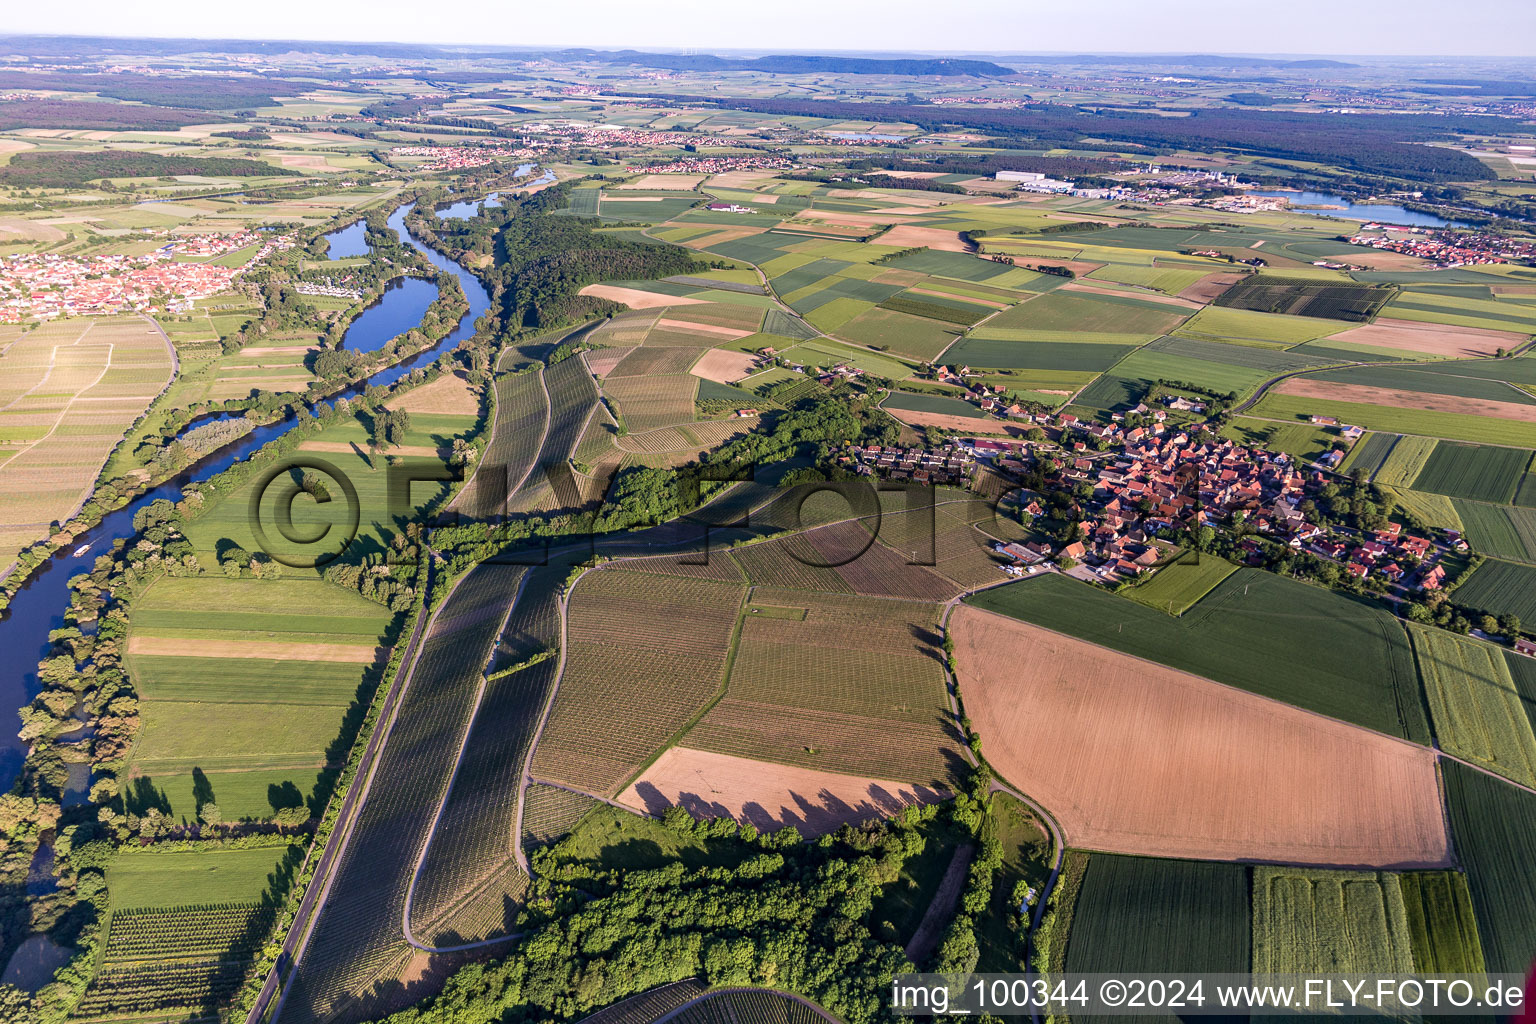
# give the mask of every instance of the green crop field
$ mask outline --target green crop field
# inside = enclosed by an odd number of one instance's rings
[[[906,292],[889,297],[878,303],[881,308],[956,325],[969,326],[995,312],[992,308],[918,293]]]
[[[1413,950],[1414,970],[1420,973],[1481,974],[1486,968],[1471,897],[1465,876],[1455,871],[1406,872],[1398,876]]]
[[[1229,437],[1246,446],[1264,448],[1289,454],[1307,463],[1313,462],[1328,452],[1340,436],[1329,428],[1307,424],[1284,424],[1244,417],[1237,417],[1217,431],[1220,436]]]
[[[1455,592],[1456,604],[1496,615],[1514,614],[1524,622],[1536,622],[1536,567],[1490,559],[1477,568]]]
[[[122,852],[113,859],[108,869],[108,886],[114,908],[175,908],[199,904],[234,903],[253,903],[260,900],[271,884],[271,877],[290,849],[287,845],[238,849],[215,849],[187,852]]]
[[[1459,859],[1465,871],[1488,970],[1525,974],[1536,957],[1536,888],[1529,885],[1531,865],[1536,862],[1536,795],[1521,791],[1494,777],[1454,762],[1442,762],[1449,818]]]
[[[1500,559],[1536,563],[1536,509],[1456,500],[1454,506],[1469,543],[1475,550]]]
[[[882,408],[927,413],[969,417],[981,420],[992,419],[976,406],[962,400],[938,395],[892,391],[881,404]]]
[[[1058,289],[1020,304],[1000,313],[988,322],[989,326],[1068,334],[1080,331],[1101,333],[1116,332],[1153,338],[1170,332],[1188,317],[1188,311],[1165,303],[1130,297],[1113,296],[1092,292],[1074,292]]]
[[[1066,968],[1073,972],[1173,972],[1198,970],[1244,973],[1249,969],[1251,937],[1248,868],[1242,865],[1093,854],[1088,862],[1067,943]]]
[[[1532,460],[1531,450],[1442,442],[1435,446],[1411,486],[1415,489],[1460,498],[1496,503],[1510,503]]]
[[[1536,460],[1534,460],[1531,468],[1521,480],[1514,499],[1516,505],[1527,508],[1536,508]]]
[[[1331,416],[1344,423],[1359,425],[1373,430],[1426,436],[1484,444],[1531,448],[1536,446],[1536,423],[1498,419],[1468,414],[1403,408],[1320,399],[1270,392],[1250,411],[1253,415],[1285,420],[1306,420],[1313,415]]]
[[[1003,276],[1014,269],[1010,266],[962,253],[925,249],[919,252],[906,254],[890,259],[885,265],[921,273],[979,283]]]
[[[1440,747],[1450,753],[1528,786],[1536,784],[1536,738],[1502,651],[1491,644],[1462,637],[1437,629],[1410,623],[1409,629]]]
[[[1310,316],[1302,317],[1214,305],[1202,310],[1176,330],[1176,334],[1189,337],[1220,340],[1265,342],[1283,347],[1297,345],[1339,333],[1356,325],[1346,321],[1330,321]]]
[[[179,818],[194,819],[202,803],[216,803],[225,820],[268,819],[277,809],[311,799],[328,750],[342,732],[345,710],[356,701],[392,617],[387,609],[352,592],[316,579],[256,580],[205,576],[161,579],[134,602],[127,663],[141,698],[142,731],[130,759],[131,784],[124,789],[130,807],[156,806]]]
[[[1399,882],[1393,874],[1381,872],[1330,871],[1284,867],[1256,866],[1253,875],[1253,973],[1410,973],[1414,968],[1412,939]]]
[[[972,604],[1330,716],[1424,743],[1430,738],[1407,634],[1391,616],[1365,602],[1247,568],[1229,576],[1182,618],[1170,620],[1165,614],[1056,574],[987,591],[966,599]],[[1294,651],[1323,648],[1335,655],[1301,673],[1294,670]]]
[[[1413,515],[1431,528],[1439,527],[1461,531],[1465,528],[1463,519],[1459,512],[1459,504],[1444,496],[1406,489],[1388,487],[1380,484],[1381,490],[1388,494],[1404,511]],[[1493,506],[1476,506],[1480,508],[1493,508]]]
[[[1368,479],[1378,473],[1387,459],[1397,440],[1397,435],[1378,433],[1367,433],[1353,447],[1340,467],[1341,471],[1348,473],[1358,468],[1365,472]]]
[[[957,338],[956,328],[930,320],[879,307],[867,309],[835,328],[839,336],[857,343],[890,351],[898,355],[925,361],[934,359]]]
[[[829,367],[837,363],[846,363],[870,373],[896,380],[904,379],[912,374],[913,368],[909,365],[889,356],[881,355],[826,339],[819,339],[802,343],[779,354],[787,360],[818,366]]]
[[[1536,658],[1517,654],[1511,651],[1506,653],[1506,658],[1512,679],[1521,697],[1521,701],[1534,729],[1536,729]]]
[[[964,337],[944,354],[945,364],[993,368],[1086,371],[1103,371],[1137,348],[1135,344],[1084,343],[1075,341],[1014,341],[982,336]]]
[[[1375,483],[1397,487],[1411,487],[1422,471],[1439,442],[1435,438],[1403,436],[1398,438],[1383,459],[1375,473]]]
[[[1237,566],[1221,558],[1211,555],[1192,557],[1186,556],[1158,570],[1148,581],[1125,591],[1124,595],[1137,602],[1175,616],[1182,615],[1228,576],[1237,570]]]

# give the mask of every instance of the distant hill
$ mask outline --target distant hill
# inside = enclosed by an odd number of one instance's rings
[[[803,55],[774,55],[755,58],[729,58],[708,54],[667,54],[632,51],[567,50],[550,56],[559,59],[592,60],[613,64],[629,64],[656,69],[686,71],[751,71],[785,74],[819,73],[924,76],[967,76],[994,77],[1014,74],[1011,70],[990,61],[948,58],[879,58]]]
[[[134,151],[113,150],[92,152],[22,152],[14,154],[9,164],[0,168],[0,183],[17,187],[72,188],[100,178],[156,177],[170,175],[194,175],[216,177],[277,175],[283,173],[270,165],[249,159],[174,157]]]

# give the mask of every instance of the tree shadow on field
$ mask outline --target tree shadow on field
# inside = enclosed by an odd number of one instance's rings
[[[204,806],[208,804],[216,804],[215,794],[210,780],[200,767],[194,767],[192,771],[192,790],[196,815],[201,817]]]
[[[127,789],[123,793],[123,801],[125,812],[131,815],[142,816],[152,809],[158,810],[163,814],[169,815],[172,809],[171,804],[163,789],[157,788],[149,776],[140,776],[133,778]]]

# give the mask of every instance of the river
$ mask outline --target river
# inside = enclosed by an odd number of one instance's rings
[[[77,543],[41,566],[0,616],[0,786],[8,790],[19,772],[27,750],[17,735],[20,728],[19,709],[38,693],[37,663],[47,652],[49,631],[63,627],[63,614],[69,604],[68,582],[73,576],[90,571],[97,556],[109,550],[113,541],[133,535],[133,515],[157,499],[179,500],[184,488],[218,474],[295,426],[291,418],[258,427],[254,431],[108,516],[99,525],[75,538]],[[479,280],[461,266],[419,242],[404,228],[404,205],[388,217],[389,226],[437,267],[459,277],[470,308],[456,328],[431,348],[379,372],[340,393],[348,397],[361,393],[367,386],[391,384],[473,335],[475,322],[490,306],[490,297]],[[379,344],[420,324],[419,294],[408,288],[387,289],[380,303],[368,311],[387,334]],[[361,222],[328,235],[332,256],[336,256],[335,235],[362,234]],[[89,550],[77,556],[71,552],[85,543]],[[435,294],[436,284],[421,281]]]
[[[1398,205],[1382,204],[1356,204],[1344,196],[1308,191],[1257,191],[1253,195],[1288,199],[1293,206],[1336,206],[1340,209],[1297,210],[1297,212],[1340,219],[1425,227],[1469,227],[1465,223],[1450,221],[1432,214],[1410,210]]]

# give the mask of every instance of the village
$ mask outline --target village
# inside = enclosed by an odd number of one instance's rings
[[[23,253],[0,258],[0,323],[16,323],[74,315],[102,315],[126,312],[185,312],[194,300],[227,291],[244,267],[222,266],[209,261],[228,253],[259,246],[243,266],[254,264],[272,253],[293,247],[290,236],[250,231],[226,233],[204,233],[179,237],[147,255],[108,254],[73,256],[50,253]]]
[[[1439,590],[1446,584],[1445,553],[1469,550],[1459,533],[1448,531],[1440,542],[1388,521],[1368,532],[1330,524],[1317,513],[1318,500],[1342,479],[1321,466],[1302,466],[1288,454],[1247,447],[1223,438],[1201,440],[1195,424],[1170,424],[1167,411],[1142,404],[1104,425],[1066,413],[1025,413],[1024,419],[1039,430],[1038,441],[957,436],[935,447],[908,449],[876,445],[849,450],[843,462],[858,475],[933,485],[978,486],[986,474],[1002,478],[1010,488],[999,505],[1029,529],[1042,519],[1075,519],[1063,541],[1031,528],[1031,540],[995,544],[1009,575],[1028,574],[1051,566],[1085,581],[1118,586],[1154,570],[1175,549],[1169,538],[1185,539],[1207,528],[1228,533],[1240,555],[1257,564],[1265,560],[1261,539],[1335,563],[1342,574],[1401,593]],[[1044,483],[1040,493],[1018,486],[1027,478]]]
[[[1455,232],[1428,230],[1421,228],[1407,229],[1368,222],[1359,232],[1348,239],[1349,244],[1418,257],[1447,268],[1473,264],[1517,264],[1536,265],[1536,243],[1528,239],[1506,237],[1478,232]]]

